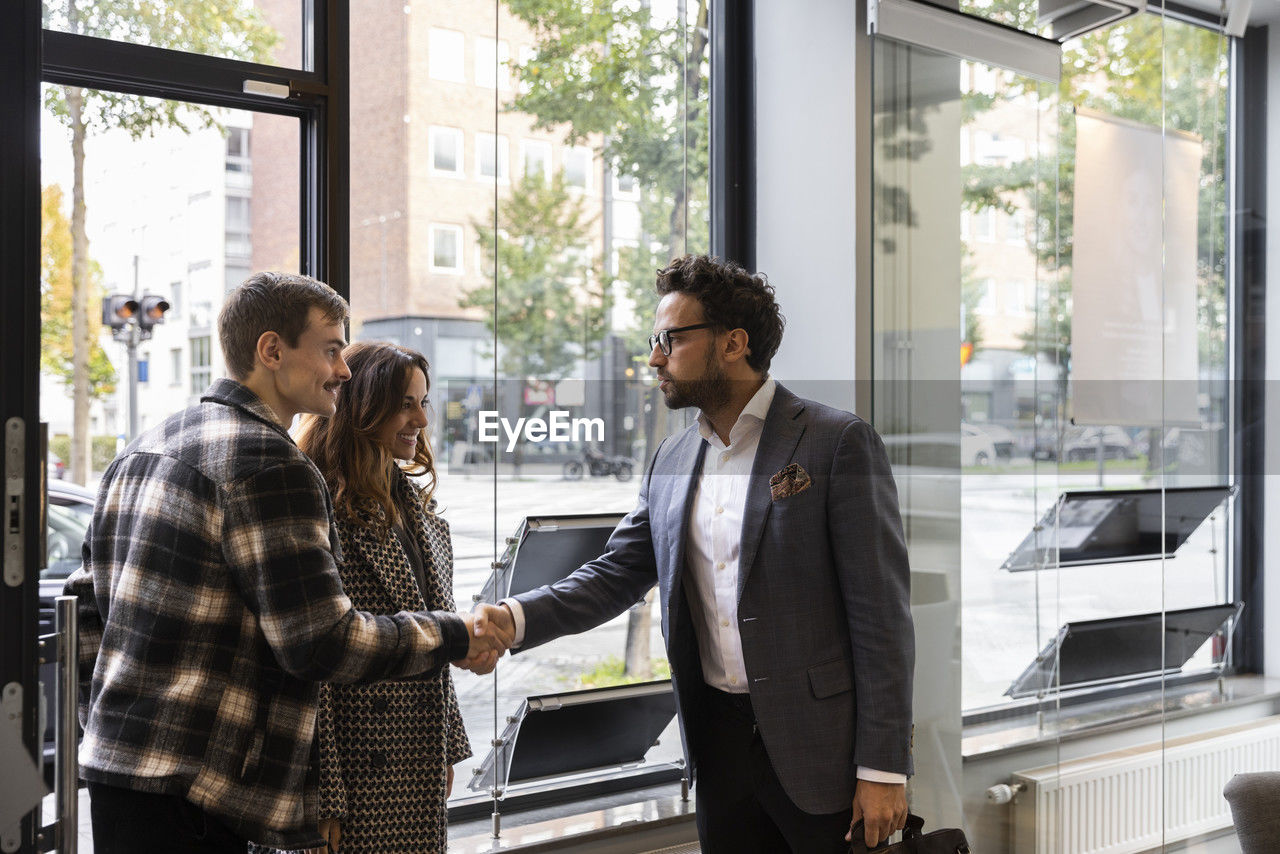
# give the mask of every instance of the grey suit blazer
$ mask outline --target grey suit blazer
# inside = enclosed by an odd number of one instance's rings
[[[831,814],[851,803],[857,766],[910,774],[914,635],[909,606],[909,570],[896,489],[882,441],[871,427],[857,416],[799,398],[778,384],[761,436],[746,503],[739,564],[739,628],[752,703],[766,750],[787,793],[801,810]],[[689,508],[707,445],[694,426],[662,442],[642,482],[638,506],[614,529],[604,554],[555,584],[516,597],[526,614],[525,648],[594,627],[636,603],[656,581],[659,588],[663,629],[680,712],[682,737],[691,773],[697,773],[698,746],[688,725],[705,688],[683,575]],[[769,478],[793,462],[812,478],[808,489],[773,500]]]

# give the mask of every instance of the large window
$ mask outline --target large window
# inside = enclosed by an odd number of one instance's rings
[[[345,104],[345,80],[332,79],[327,47],[337,19],[297,2],[163,3],[96,3],[74,0],[43,4],[43,30],[24,31],[29,3],[4,12],[5,52],[18,68],[21,57],[36,57],[42,66],[27,69],[31,90],[13,82],[3,115],[12,137],[41,148],[20,152],[37,170],[3,183],[6,210],[25,212],[38,192],[38,235],[30,247],[39,267],[12,279],[13,289],[27,286],[38,316],[6,311],[6,319],[28,331],[5,334],[5,401],[16,388],[33,410],[22,415],[32,432],[26,447],[38,449],[36,424],[48,423],[48,458],[39,462],[60,484],[60,499],[80,510],[92,506],[93,489],[118,450],[140,432],[199,398],[211,380],[225,372],[214,325],[229,283],[239,284],[251,268],[301,271],[343,284],[347,211],[333,205],[333,180],[346,171],[345,143],[328,132]],[[36,680],[35,633],[51,628],[53,601],[63,578],[78,565],[79,540],[64,526],[49,545],[56,552],[38,592],[39,614],[29,608],[37,598],[26,585],[6,585],[0,597],[4,683],[23,687],[15,719],[41,721],[43,704],[54,710],[52,662],[40,668],[45,694]],[[38,822],[26,821],[18,843],[22,851],[38,850]],[[145,310],[136,313],[103,311],[112,305],[135,298]],[[36,507],[39,483],[27,483],[28,506]],[[64,757],[76,751],[70,739],[56,746]],[[6,163],[18,162],[17,152],[6,146]],[[12,851],[13,833],[6,829],[4,847]],[[27,198],[26,179],[40,180]],[[28,747],[40,754],[39,736]],[[43,737],[52,748],[52,725]]]
[[[1175,727],[1165,711],[1221,702],[1214,678],[1233,670],[1229,639],[1242,598],[1234,583],[1236,486],[1226,438],[1233,432],[1229,308],[1234,298],[1226,268],[1229,43],[1219,32],[1157,14],[1140,14],[1063,43],[1056,73],[1026,57],[1058,54],[1055,43],[974,26],[1028,49],[1020,56],[964,45],[965,58],[890,38],[875,38],[872,162],[872,418],[890,450],[911,557],[917,634],[915,800],[968,827],[974,847],[1019,851],[1031,833],[1052,851],[1085,850],[1075,827],[1113,824],[1145,809],[1123,799],[1149,797],[1164,805],[1153,825],[1175,837],[1172,820],[1194,797],[1176,785],[1176,762],[1160,743]],[[1104,795],[1094,808],[1026,793],[1019,807],[968,812],[987,787],[1040,770],[1068,793],[1068,759],[1094,757],[1102,769],[1115,748],[1152,744],[1158,771],[1143,795]],[[985,17],[1012,4],[980,4],[968,10]]]
[[[464,608],[481,592],[519,523],[529,514],[623,514],[634,506],[643,464],[664,435],[680,424],[654,396],[644,340],[652,325],[654,271],[676,255],[710,249],[707,217],[708,107],[706,21],[695,2],[681,21],[674,3],[593,7],[586,22],[578,4],[415,4],[403,38],[386,38],[401,26],[399,9],[352,16],[352,138],[351,221],[379,223],[379,233],[353,231],[351,258],[353,338],[396,341],[423,351],[432,365],[430,430],[441,479],[436,496],[453,533],[456,602]],[[521,654],[500,664],[495,679],[453,673],[475,757],[459,768],[454,803],[488,800],[491,786],[467,786],[520,702],[527,696],[666,676],[656,605],[648,604],[594,631]],[[482,411],[508,419],[549,419],[558,412],[601,425],[566,441],[487,441],[480,433]],[[680,749],[673,729],[650,754],[648,766],[670,769]],[[589,451],[620,460],[617,473],[594,476],[583,464]],[[599,179],[604,163],[623,179],[605,186]],[[421,38],[435,57],[424,66],[415,48]],[[464,168],[456,140],[464,140],[466,181],[449,180]],[[474,85],[456,87],[460,66]],[[619,85],[596,86],[603,74]]]
[[[963,687],[966,709],[1008,702],[1007,691],[1062,624],[1227,601],[1230,551],[1224,548],[1229,505],[1224,502],[1176,551],[1177,559],[1072,566],[1052,582],[1061,593],[1047,595],[1037,573],[1001,568],[1062,493],[1228,484],[1225,238],[1226,52],[1224,37],[1190,24],[1143,15],[1065,44],[1060,99],[1006,71],[961,63],[962,133],[973,141],[961,166],[964,210],[975,217],[974,243],[963,244],[962,292],[972,282],[975,321],[963,330],[971,355],[959,374],[965,400],[989,399],[984,411],[964,414],[968,423],[1009,448],[993,468],[961,474],[965,640]],[[1134,75],[1121,69],[1163,39],[1166,60]],[[1206,644],[1183,671],[1214,667],[1214,645]],[[1040,304],[1023,302],[1035,280],[1048,285]],[[1161,87],[1162,74],[1198,82],[1192,87]],[[1135,373],[1134,358],[1154,358],[1155,372]],[[1105,171],[1121,161],[1132,165],[1121,175]],[[1017,604],[1038,601],[1039,610],[1020,610]],[[1161,233],[1173,242],[1160,254]],[[1152,164],[1145,176],[1134,164]],[[1133,324],[1155,330],[1144,335]]]
[[[429,130],[430,138],[430,154],[432,170],[438,174],[456,177],[460,177],[464,174],[463,155],[463,133],[459,128],[433,127]]]
[[[300,259],[298,180],[299,123],[298,119],[149,98],[118,99],[106,91],[48,85],[42,142],[43,242],[46,295],[41,333],[47,358],[42,364],[42,416],[50,425],[51,445],[66,462],[71,479],[92,486],[123,442],[195,400],[224,369],[213,326],[227,286],[243,281],[249,269],[298,270]],[[90,333],[87,382],[80,386],[71,334],[74,274],[68,258],[81,239],[87,248]],[[143,382],[130,374],[130,360],[181,348],[190,339],[190,380],[176,397],[167,383]],[[161,297],[171,305],[158,324],[145,328],[127,321],[115,329],[103,323],[101,299],[112,294]],[[71,96],[102,117],[101,123],[69,127],[56,107]],[[83,233],[72,227],[76,200],[83,200]],[[268,219],[274,224],[256,240],[252,223]],[[77,138],[83,140],[85,156],[79,163],[71,155]],[[246,149],[250,130],[256,128],[254,147]],[[149,127],[149,133],[134,136],[135,126]],[[130,413],[129,400],[137,399],[137,411]],[[233,161],[245,168],[228,170]]]
[[[504,134],[476,133],[476,149],[477,177],[504,182],[509,181],[509,146],[508,139]]]

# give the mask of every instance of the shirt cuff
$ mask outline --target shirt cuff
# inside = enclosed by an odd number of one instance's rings
[[[467,658],[470,650],[470,639],[465,619],[460,614],[443,614],[439,622],[443,648],[445,648],[448,662],[457,661]]]
[[[905,785],[907,781],[907,775],[899,773],[876,770],[862,766],[858,766],[856,772],[857,779],[880,783]]]
[[[507,598],[499,601],[498,605],[506,605],[511,612],[514,624],[514,638],[512,646],[513,649],[522,646],[525,637],[526,627],[525,618],[521,604],[515,599]]]

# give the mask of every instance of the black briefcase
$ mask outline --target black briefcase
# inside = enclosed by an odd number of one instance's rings
[[[971,849],[963,831],[958,828],[944,828],[927,833],[923,833],[924,819],[911,813],[907,818],[902,841],[891,845],[884,845],[871,849],[866,846],[862,820],[855,823],[852,832],[852,841],[849,850],[850,854],[866,854],[871,851],[877,854],[971,854]]]

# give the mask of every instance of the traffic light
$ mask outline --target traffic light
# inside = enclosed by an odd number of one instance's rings
[[[138,316],[140,309],[139,303],[129,295],[123,294],[110,294],[103,298],[102,314],[103,324],[115,331],[123,329],[130,321]]]
[[[139,325],[144,337],[148,337],[153,326],[164,322],[164,315],[171,307],[169,302],[162,297],[155,295],[146,295],[142,297],[138,319]]]

